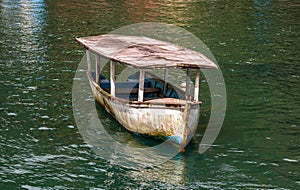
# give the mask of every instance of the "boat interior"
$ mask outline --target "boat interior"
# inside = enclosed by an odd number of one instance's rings
[[[184,91],[181,89],[174,86],[169,83],[165,84],[165,81],[152,74],[147,72],[144,82],[144,101],[161,98],[167,98],[184,99]],[[136,72],[128,77],[126,81],[119,82],[115,82],[116,97],[124,99],[127,99],[131,101],[138,101],[139,81],[139,72]],[[98,84],[102,89],[108,93],[110,93],[111,87],[111,82],[107,78],[100,74]],[[92,76],[95,82],[96,80],[96,75],[93,71]]]

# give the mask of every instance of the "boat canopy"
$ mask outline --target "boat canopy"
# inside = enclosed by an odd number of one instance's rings
[[[166,68],[176,67],[183,68],[205,69],[218,68],[216,64],[204,55],[198,52],[167,42],[157,40],[146,37],[136,36],[130,36],[110,34],[95,36],[76,38],[76,40],[88,50],[94,53],[120,63],[137,68],[143,69]]]

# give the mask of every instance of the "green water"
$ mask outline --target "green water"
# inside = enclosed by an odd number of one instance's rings
[[[300,58],[299,53],[300,45],[300,2],[288,0],[284,1],[193,1],[166,1],[162,0],[148,1],[81,1],[77,0],[65,1],[52,0],[48,1],[37,0],[32,1],[0,0],[0,160],[0,189],[300,189],[300,110],[299,106],[300,94]],[[84,51],[74,40],[75,37],[103,34],[129,24],[147,21],[174,24],[188,30],[205,42],[216,58],[224,76],[227,92],[227,111],[222,130],[213,146],[203,154],[198,154],[198,146],[203,130],[201,125],[198,133],[189,145],[186,152],[159,166],[143,169],[131,169],[114,164],[102,158],[83,140],[74,120],[72,106],[72,88],[73,78]],[[110,133],[128,140],[143,141],[144,139],[123,131],[118,124],[108,118],[104,118],[107,128],[116,127],[115,133]],[[209,118],[209,107],[205,103],[200,117],[204,126]]]

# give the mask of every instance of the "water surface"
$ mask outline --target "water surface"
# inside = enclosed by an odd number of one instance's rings
[[[77,0],[63,1],[54,0],[50,1],[37,0],[32,1],[1,0],[0,5],[0,124],[0,189],[80,189],[233,189],[300,189],[300,145],[299,72],[300,26],[299,28],[300,5],[298,1],[168,1],[164,0],[146,1],[81,1]],[[139,170],[122,167],[109,162],[97,155],[83,139],[79,132],[73,117],[72,106],[72,84],[76,69],[84,53],[83,49],[74,41],[74,37],[103,34],[129,24],[148,21],[175,24],[191,32],[206,43],[216,58],[223,72],[226,84],[228,109],[223,127],[213,147],[203,154],[198,154],[198,146],[209,118],[210,107],[207,89],[202,93],[203,106],[200,118],[199,132],[189,145],[186,152],[178,155],[168,162],[156,167]],[[145,140],[124,131],[116,122],[106,119],[107,127],[116,135],[133,142]],[[202,84],[205,90],[205,80]]]

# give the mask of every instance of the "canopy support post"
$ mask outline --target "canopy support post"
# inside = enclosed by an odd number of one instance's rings
[[[110,60],[110,78],[111,88],[110,93],[112,97],[115,97],[115,64],[113,60]]]
[[[194,97],[194,101],[198,102],[199,100],[199,96],[198,98],[199,94],[199,87],[200,73],[200,69],[196,69],[196,73],[195,84]]]
[[[144,69],[140,69],[139,84],[138,100],[138,102],[143,102],[144,90],[144,85],[145,75],[145,71]]]
[[[163,95],[165,96],[167,91],[168,77],[168,68],[166,68],[164,74],[164,80],[165,84],[164,82],[164,88]]]
[[[191,75],[190,69],[187,69],[186,80],[186,91],[185,92],[186,100],[188,100],[190,95],[190,82],[191,84],[190,73]]]
[[[100,80],[100,56],[96,55],[95,54],[96,64],[96,82],[98,85],[101,81]]]
[[[91,70],[91,54],[89,50],[86,50],[86,55],[87,61],[88,71],[90,74]]]

